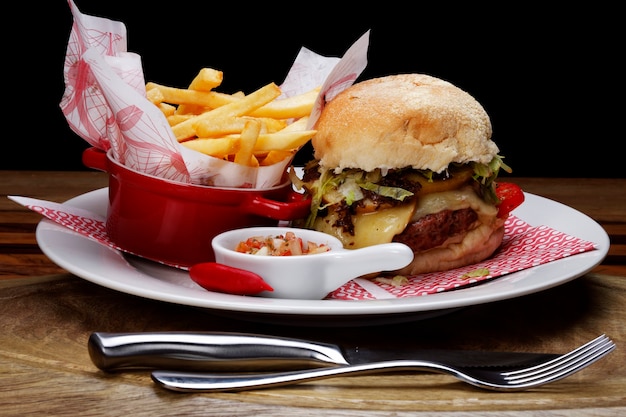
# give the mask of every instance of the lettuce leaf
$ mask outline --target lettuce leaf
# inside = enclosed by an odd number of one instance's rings
[[[407,198],[413,196],[412,192],[400,187],[384,186],[377,183],[383,176],[381,169],[366,173],[357,169],[348,169],[336,174],[333,170],[318,167],[320,174],[319,180],[307,184],[307,189],[312,198],[310,214],[304,226],[311,229],[320,211],[334,204],[338,204],[344,201],[349,206],[365,197],[361,189],[367,190],[388,198],[392,198],[399,201],[403,201]],[[486,201],[496,205],[499,201],[495,192],[495,182],[501,168],[507,172],[512,172],[511,168],[502,161],[503,157],[496,155],[488,164],[472,163],[473,172],[473,179],[478,182],[482,198]],[[419,170],[429,181],[433,181],[434,175],[431,170]],[[299,190],[306,185],[300,180],[295,181],[291,180]],[[317,165],[317,161],[310,162]]]

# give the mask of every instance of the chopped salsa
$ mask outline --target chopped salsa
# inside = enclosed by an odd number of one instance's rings
[[[286,256],[303,255],[321,253],[329,251],[330,247],[325,244],[319,244],[308,240],[305,245],[302,239],[298,237],[292,232],[288,232],[283,235],[257,236],[251,237],[244,241],[239,242],[235,250],[238,252],[257,255],[272,256]]]

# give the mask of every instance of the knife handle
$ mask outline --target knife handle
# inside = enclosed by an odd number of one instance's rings
[[[283,370],[348,365],[338,346],[301,340],[244,333],[199,332],[162,332],[116,333],[93,332],[88,341],[88,349],[91,360],[100,369],[106,372],[135,369],[152,369],[193,370],[197,371],[208,370],[248,371],[253,370]]]

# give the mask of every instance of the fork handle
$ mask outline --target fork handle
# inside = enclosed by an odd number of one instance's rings
[[[451,368],[434,362],[420,361],[399,360],[395,361],[375,362],[367,364],[284,372],[232,374],[224,373],[215,374],[157,370],[151,373],[153,381],[162,387],[173,391],[184,392],[231,392],[288,385],[340,376],[346,376],[365,375],[377,373],[404,371],[423,371],[452,374],[458,376],[457,372]]]

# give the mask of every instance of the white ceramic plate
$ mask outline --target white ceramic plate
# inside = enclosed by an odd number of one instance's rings
[[[560,285],[583,275],[602,262],[608,252],[610,241],[604,229],[590,217],[563,204],[538,196],[526,193],[526,201],[514,211],[515,215],[533,226],[546,225],[562,232],[596,243],[597,249],[494,279],[473,287],[419,297],[388,300],[362,301],[320,300],[298,300],[237,296],[206,291],[193,282],[185,272],[126,255],[102,245],[44,218],[38,225],[36,235],[40,248],[56,264],[79,277],[102,286],[125,293],[166,302],[208,309],[212,312],[256,321],[306,325],[370,325],[393,321],[405,321],[421,319],[443,314],[464,307],[522,296]],[[67,204],[105,215],[109,189],[103,188],[72,198]]]

